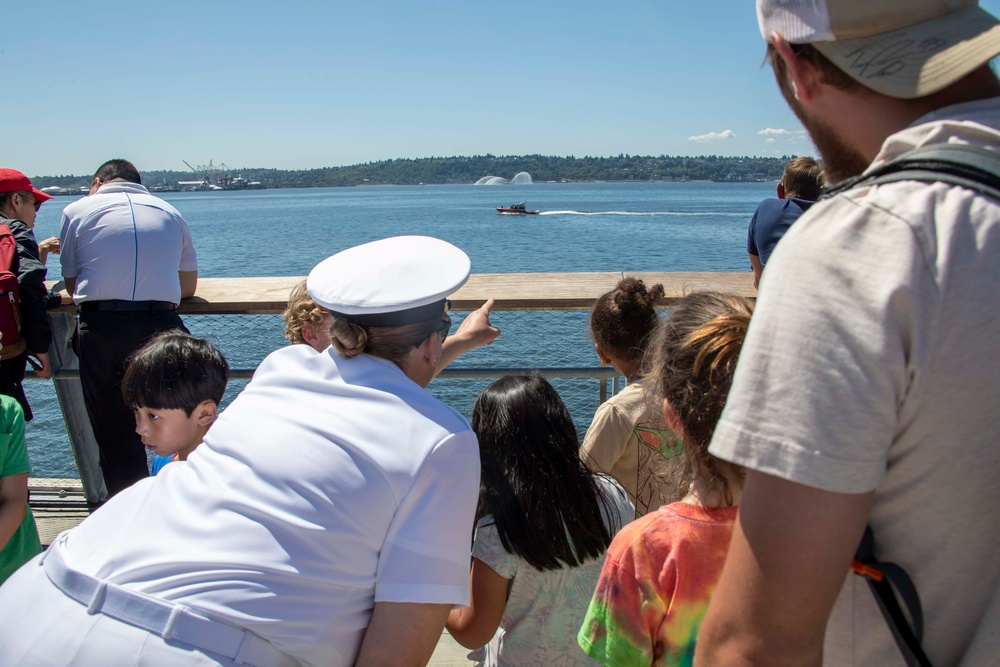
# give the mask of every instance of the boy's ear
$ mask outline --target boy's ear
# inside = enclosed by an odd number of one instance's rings
[[[197,406],[192,414],[196,419],[199,426],[208,426],[212,424],[217,416],[218,408],[217,404],[213,400],[207,399]]]
[[[301,335],[305,343],[311,346],[318,340],[316,333],[311,323],[303,323],[300,329]]]

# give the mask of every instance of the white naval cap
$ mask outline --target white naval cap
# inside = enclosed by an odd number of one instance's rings
[[[467,281],[471,270],[471,261],[465,252],[446,241],[426,236],[399,236],[375,241],[344,250],[320,262],[307,277],[307,291],[316,303],[330,310],[334,316],[365,326],[397,326],[431,319],[444,313],[444,300]]]

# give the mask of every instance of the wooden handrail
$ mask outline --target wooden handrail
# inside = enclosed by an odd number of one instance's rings
[[[491,297],[496,298],[496,310],[541,310],[590,309],[597,298],[614,287],[623,276],[632,276],[642,279],[648,287],[658,282],[664,285],[665,295],[659,305],[669,306],[688,293],[703,290],[713,290],[749,297],[756,297],[752,272],[634,272],[473,274],[467,283],[451,297],[455,310],[473,310]],[[179,309],[182,314],[271,314],[283,312],[292,288],[305,277],[291,277],[203,278],[199,279],[197,296],[183,301]],[[57,310],[71,313],[74,307],[66,305]]]

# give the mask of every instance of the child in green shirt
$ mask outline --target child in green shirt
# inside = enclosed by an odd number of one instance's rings
[[[30,469],[25,440],[25,432],[23,412],[17,400],[5,395],[0,395],[0,584],[23,564],[42,551],[41,545],[33,516],[28,505],[28,477]]]

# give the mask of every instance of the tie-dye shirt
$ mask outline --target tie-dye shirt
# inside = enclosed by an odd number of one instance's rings
[[[588,655],[608,666],[667,665],[692,665],[696,636],[722,569],[738,508],[711,509],[679,502],[663,507],[627,525],[612,541],[596,590],[578,637],[579,644]]]

